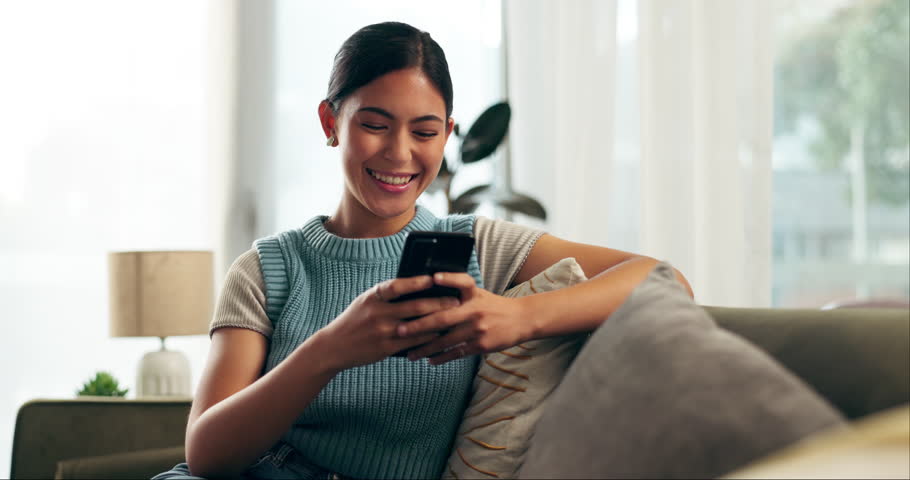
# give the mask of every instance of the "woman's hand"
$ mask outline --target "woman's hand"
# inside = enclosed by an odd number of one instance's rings
[[[499,296],[477,287],[473,277],[464,273],[437,273],[433,278],[434,284],[458,288],[461,293],[461,306],[440,311],[400,325],[397,330],[401,338],[414,338],[435,332],[450,330],[449,332],[410,352],[407,358],[414,360],[431,355],[430,364],[437,365],[469,355],[500,351],[532,338],[531,327],[520,300]]]
[[[333,367],[339,371],[380,361],[400,351],[432,341],[440,335],[434,331],[404,338],[397,335],[397,328],[403,319],[437,313],[459,305],[459,300],[451,297],[415,299],[398,303],[389,303],[389,301],[406,294],[423,290],[433,285],[431,276],[425,275],[408,278],[398,278],[379,283],[358,296],[338,317],[319,332],[325,342],[329,344],[332,352],[337,361]]]

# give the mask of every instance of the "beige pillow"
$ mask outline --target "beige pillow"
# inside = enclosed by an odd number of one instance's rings
[[[530,435],[545,406],[546,399],[561,380],[563,375],[588,336],[586,333],[529,341],[502,351],[484,355],[474,380],[471,400],[462,420],[443,479],[481,478],[515,478],[530,444]],[[559,289],[587,280],[583,271],[574,258],[566,258],[553,265],[533,278],[505,292],[503,296],[512,298]]]
[[[838,478],[910,478],[910,403],[865,416],[847,425],[841,425],[818,432],[788,447],[782,449],[722,477],[728,479]]]

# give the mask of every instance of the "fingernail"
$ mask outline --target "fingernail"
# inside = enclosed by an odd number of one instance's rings
[[[442,281],[444,278],[444,273],[440,272],[438,272],[434,275],[434,279],[437,281]]]
[[[405,336],[407,333],[407,327],[404,325],[399,325],[397,328],[397,332],[399,336]]]
[[[460,305],[460,301],[458,299],[454,298],[450,298],[445,301],[445,306],[448,307],[455,307]]]

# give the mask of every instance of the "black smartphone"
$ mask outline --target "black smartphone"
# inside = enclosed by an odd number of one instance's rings
[[[468,264],[474,247],[474,237],[471,233],[416,231],[408,233],[397,273],[397,278],[411,277],[421,275],[432,275],[438,272],[452,272],[463,273],[467,271]],[[460,291],[454,288],[435,285],[428,289],[404,295],[393,301],[397,302],[418,298],[452,296],[460,299]]]
[[[408,233],[399,266],[397,277],[402,278],[423,275],[432,275],[438,272],[466,272],[474,245],[474,236],[468,233],[416,231]],[[434,285],[428,289],[404,295],[391,301],[398,302],[412,299],[434,297],[451,297],[460,298],[460,291],[456,288]],[[407,349],[394,354],[393,356],[400,357],[407,355]],[[419,317],[415,317],[404,320],[412,320]]]

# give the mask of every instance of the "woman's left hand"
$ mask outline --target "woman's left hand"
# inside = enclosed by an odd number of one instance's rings
[[[427,315],[418,319],[401,323],[397,329],[400,337],[419,335],[424,333],[450,330],[446,334],[409,352],[408,358],[414,360],[429,356],[431,365],[438,365],[470,355],[500,351],[531,339],[531,325],[520,300],[499,296],[477,287],[473,277],[465,273],[437,273],[433,278],[433,284],[457,288],[461,294],[461,306]]]

